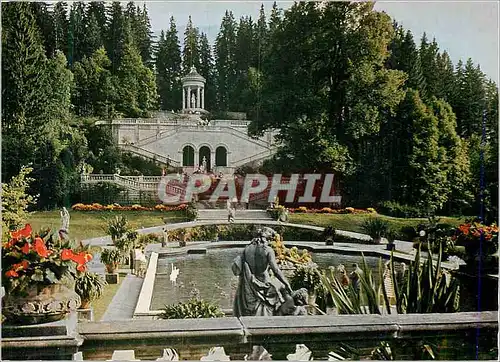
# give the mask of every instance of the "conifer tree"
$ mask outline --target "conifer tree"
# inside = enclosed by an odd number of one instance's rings
[[[252,48],[254,37],[253,31],[254,27],[251,17],[242,17],[237,30],[236,39],[235,65],[236,71],[235,85],[230,96],[231,101],[229,105],[230,109],[235,111],[246,112],[250,107],[251,96],[249,86],[249,78],[248,73],[249,69],[252,65],[252,58],[255,52],[256,51]]]
[[[120,2],[114,1],[108,11],[109,13],[108,18],[106,44],[106,50],[111,62],[111,69],[114,75],[117,71],[122,59],[125,45],[129,41],[130,33],[130,25],[123,13]]]
[[[52,18],[52,14],[49,12],[49,8],[47,4],[43,2],[31,2],[32,11],[36,20],[36,22],[40,31],[40,35],[45,48],[47,57],[51,57],[55,55],[54,40],[54,23]]]
[[[75,105],[75,111],[77,115],[85,117],[95,117],[107,119],[113,115],[114,107],[113,101],[115,100],[116,96],[111,74],[109,70],[110,65],[110,61],[105,52],[104,47],[100,47],[91,57],[84,57],[81,62],[76,63],[74,67],[75,86],[73,93],[73,102]]]
[[[151,29],[150,21],[145,3],[142,10],[137,6],[137,15],[135,27],[133,30],[133,33],[135,37],[135,41],[139,50],[143,63],[148,67],[152,69],[153,63],[152,57],[153,51],[153,33]]]
[[[268,42],[268,29],[266,17],[265,12],[264,6],[262,3],[259,13],[259,17],[257,21],[256,28],[254,34],[253,46],[254,52],[254,56],[252,62],[252,66],[260,70],[261,59],[266,50]]]
[[[161,108],[165,110],[175,110],[181,107],[182,97],[181,83],[180,79],[182,75],[181,70],[181,51],[174,17],[170,17],[170,27],[166,34],[162,29],[158,45],[158,49],[155,62],[156,63],[157,81],[160,100]]]
[[[79,61],[83,57],[86,39],[85,38],[85,3],[80,1],[72,4],[70,11],[69,19],[68,36],[68,62],[71,67],[74,63]]]
[[[100,28],[99,23],[96,17],[93,13],[87,12],[85,23],[85,40],[82,52],[84,56],[90,56],[101,47],[104,46],[104,42],[102,38],[102,28]]]
[[[104,39],[105,37],[106,23],[107,25],[106,8],[104,1],[93,1],[88,3],[87,8],[87,12],[86,17],[89,18],[94,17],[98,25],[99,29],[101,29],[101,38]]]
[[[218,97],[217,102],[219,110],[228,110],[231,103],[230,95],[234,94],[234,80],[237,74],[236,67],[236,25],[232,11],[226,11],[222,21],[220,30],[215,43],[215,65],[217,73],[217,81]]]
[[[455,78],[454,77],[454,68],[453,63],[450,58],[447,52],[445,51],[437,55],[436,61],[437,73],[437,77],[439,80],[438,86],[436,90],[436,97],[446,100],[447,102],[451,102],[452,98],[452,94],[454,91]]]
[[[419,51],[421,67],[423,76],[425,80],[426,88],[426,93],[422,97],[429,99],[433,96],[438,95],[439,84],[440,80],[438,79],[437,62],[437,57],[439,50],[438,46],[435,39],[433,39],[432,43],[428,43],[428,41],[425,32],[422,38],[420,47]]]
[[[274,1],[273,4],[270,16],[269,25],[269,30],[271,34],[276,31],[280,24],[282,19],[281,18],[281,12],[277,5],[276,1]]]
[[[214,68],[214,61],[210,45],[206,34],[201,32],[200,43],[200,67],[199,72],[206,80],[204,92],[205,98],[205,109],[210,110],[215,110],[216,104],[216,92],[217,92],[215,79]]]
[[[189,16],[187,25],[184,34],[184,45],[182,55],[182,69],[184,74],[187,74],[190,70],[193,65],[196,69],[200,68],[199,36],[199,32],[197,28],[194,27],[192,21],[191,16]]]
[[[480,68],[475,66],[471,58],[469,58],[464,66],[460,60],[457,66],[455,77],[455,83],[453,99],[451,103],[454,111],[457,117],[457,123],[458,131],[460,136],[468,139],[473,134],[481,135],[481,128],[483,113],[486,105],[485,92],[485,77]]]
[[[53,33],[52,40],[53,44],[50,46],[54,49],[54,53],[57,50],[63,51],[63,53],[67,55],[68,51],[68,29],[69,25],[67,13],[67,3],[59,1],[54,5],[52,13],[53,27]]]
[[[119,88],[118,89],[118,101],[115,108],[126,117],[147,117],[151,115],[151,111],[157,109],[158,98],[157,94],[155,77],[151,70],[144,65],[138,51],[131,40],[124,45],[122,60],[117,72]]]

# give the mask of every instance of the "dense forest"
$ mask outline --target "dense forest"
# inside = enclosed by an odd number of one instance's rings
[[[156,39],[153,34],[147,9],[131,2],[124,6],[117,2],[32,3],[10,2],[2,5],[2,178],[4,183],[20,171],[22,165],[32,164],[34,181],[31,192],[38,195],[38,208],[51,208],[79,201],[79,173],[86,170],[96,173],[161,174],[159,168],[152,163],[120,152],[113,143],[109,128],[94,125],[95,120],[119,117],[150,117],[154,111],[178,109],[181,103],[181,78],[193,64],[206,79],[206,108],[213,112],[228,110],[246,112],[252,121],[250,133],[256,136],[269,129],[277,129],[282,146],[276,156],[263,166],[266,172],[335,172],[339,189],[346,206],[375,207],[408,215],[425,215],[429,213],[478,215],[481,203],[481,185],[487,214],[496,218],[498,193],[498,88],[471,59],[454,64],[445,50],[424,34],[419,40],[384,13],[374,11],[372,3],[331,2],[321,4],[300,1],[284,12],[274,4],[267,16],[263,5],[257,19],[245,16],[237,20],[229,9],[224,15],[214,44],[189,20],[181,41],[174,17]]]

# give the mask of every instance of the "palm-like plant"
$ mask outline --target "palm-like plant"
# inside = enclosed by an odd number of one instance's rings
[[[442,251],[440,247],[437,263],[433,263],[431,252],[429,258],[422,263],[419,248],[413,261],[410,265],[403,278],[398,279],[392,254],[389,264],[390,273],[389,277],[394,288],[394,296],[397,314],[414,313],[447,313],[459,311],[459,282],[447,271],[441,268]],[[331,270],[329,275],[323,272],[321,279],[323,285],[330,295],[339,314],[382,314],[381,306],[385,305],[387,313],[391,314],[390,302],[391,296],[384,282],[384,276],[381,259],[379,263],[380,284],[378,285],[374,282],[370,271],[363,255],[362,272],[358,273],[359,288],[354,288],[351,283],[346,287],[342,286]]]
[[[128,230],[127,223],[128,223],[126,218],[122,215],[120,216],[116,216],[112,219],[107,221],[107,224],[105,228],[106,233],[111,236],[113,243],[122,238]]]
[[[363,223],[362,228],[375,242],[380,242],[380,239],[386,234],[389,229],[389,225],[388,222],[379,218],[370,218]]]
[[[101,297],[107,284],[106,282],[99,274],[91,272],[84,272],[77,277],[75,281],[75,292],[80,296],[81,300],[81,308],[85,309],[93,301]]]

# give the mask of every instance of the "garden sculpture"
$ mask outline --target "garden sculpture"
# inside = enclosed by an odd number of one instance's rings
[[[63,207],[60,213],[61,217],[61,223],[62,223],[61,227],[59,231],[59,236],[62,240],[68,237],[69,229],[70,216],[68,210],[64,207]]]
[[[234,302],[233,312],[235,317],[246,316],[302,315],[306,312],[302,307],[307,303],[307,291],[303,290],[293,291],[289,283],[278,266],[274,251],[267,243],[275,238],[276,232],[268,227],[258,230],[257,235],[245,248],[241,255],[237,256],[233,263],[232,268],[234,274],[240,278]],[[273,272],[274,278],[269,275],[269,268]]]

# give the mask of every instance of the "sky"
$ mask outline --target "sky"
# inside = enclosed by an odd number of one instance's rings
[[[441,50],[446,50],[455,64],[461,59],[465,61],[469,56],[476,64],[480,64],[482,70],[498,84],[499,76],[499,0],[487,1],[448,1],[377,1],[374,8],[379,11],[384,11],[388,14],[405,28],[411,30],[418,45],[424,31],[429,39],[435,38]],[[179,32],[183,33],[190,14],[194,25],[207,34],[209,40],[212,44],[218,32],[223,15],[226,10],[232,10],[236,19],[247,14],[256,19],[262,2],[268,15],[274,1],[242,1],[202,0],[196,1],[184,0],[170,1],[146,1],[153,30],[158,33],[163,29],[168,29],[170,16],[174,16]],[[292,5],[292,1],[277,1],[279,8],[286,9]]]

